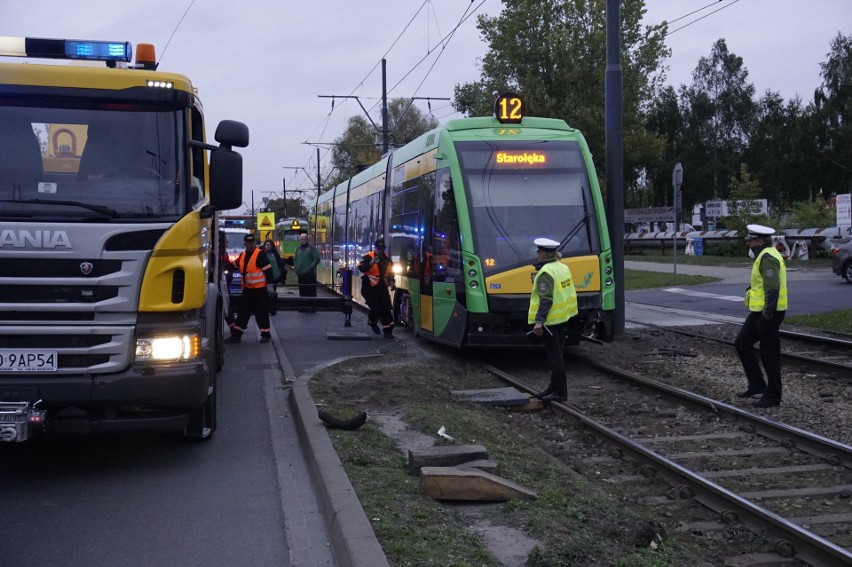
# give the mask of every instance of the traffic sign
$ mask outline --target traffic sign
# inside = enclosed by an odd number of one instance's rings
[[[275,216],[274,212],[257,212],[257,229],[263,231],[273,230],[275,226]]]

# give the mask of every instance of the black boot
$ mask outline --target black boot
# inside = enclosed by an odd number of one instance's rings
[[[380,329],[376,323],[368,322],[368,324],[373,332],[373,333],[377,335],[381,334],[381,330]]]
[[[544,390],[535,394],[533,394],[533,397],[540,399],[544,399],[543,398],[552,394],[554,390],[554,386],[551,384]]]
[[[393,338],[393,327],[384,327],[383,330],[384,338],[389,339]]]
[[[231,336],[230,336],[224,340],[224,343],[232,344],[236,344],[241,342],[241,335],[237,334],[231,334]]]

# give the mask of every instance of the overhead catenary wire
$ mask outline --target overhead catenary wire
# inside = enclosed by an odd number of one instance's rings
[[[475,0],[470,0],[455,26],[438,40],[435,45],[428,49],[426,55],[414,64],[393,87],[387,90],[388,94],[396,88],[408,77],[431,55],[441,46],[441,50],[430,68],[417,88],[419,90],[433,69],[438,60],[457,30],[479,10],[487,0],[481,0],[472,8]],[[358,89],[362,89],[367,80],[381,64],[381,60],[386,58],[430,0],[425,0],[419,7],[379,60],[370,70],[367,74],[352,90],[348,96],[352,96]],[[330,122],[332,114],[342,106],[346,109],[345,105],[333,105],[322,121],[305,140],[303,144],[313,145],[308,140],[319,130],[324,134]],[[378,102],[368,109],[372,111],[378,106]],[[382,101],[380,97],[375,97],[376,101]],[[373,100],[373,96],[367,100]],[[306,164],[313,160],[309,159]]]
[[[671,35],[696,23],[706,18],[739,2],[741,0],[732,0],[731,2],[698,18],[695,19],[669,32],[668,32],[667,36],[671,36]],[[695,13],[701,11],[712,5],[711,4],[691,13]],[[692,14],[688,14],[672,21],[677,21]],[[720,2],[723,0],[717,0]]]

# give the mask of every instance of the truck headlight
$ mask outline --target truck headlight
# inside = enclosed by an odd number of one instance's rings
[[[196,335],[185,335],[181,336],[163,336],[138,338],[136,345],[136,361],[184,361],[198,358],[200,349],[200,338]]]

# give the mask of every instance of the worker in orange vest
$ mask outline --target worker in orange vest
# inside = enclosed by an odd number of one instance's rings
[[[267,343],[271,340],[269,310],[269,293],[274,290],[273,282],[274,278],[272,267],[267,255],[256,244],[255,236],[248,234],[244,238],[245,251],[241,253],[233,264],[233,268],[240,273],[242,277],[241,284],[242,294],[239,301],[238,314],[234,323],[230,324],[231,336],[224,341],[228,343],[240,343],[251,315],[254,314],[256,323],[261,333],[260,343]]]
[[[385,252],[385,241],[381,237],[374,242],[374,250],[364,255],[357,267],[362,274],[361,294],[369,307],[368,323],[375,334],[383,333],[385,338],[393,338],[394,320],[389,292],[389,288],[393,279],[391,260]],[[382,324],[382,330],[377,326],[380,320]]]

